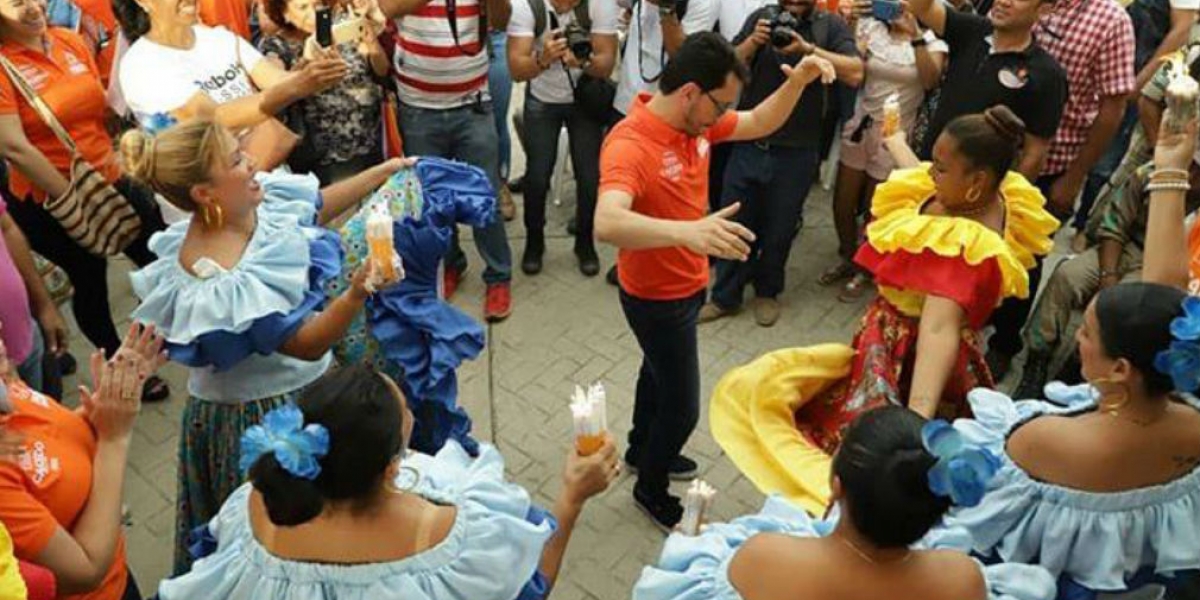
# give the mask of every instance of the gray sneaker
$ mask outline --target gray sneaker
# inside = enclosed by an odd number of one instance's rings
[[[779,302],[773,298],[755,298],[753,302],[753,307],[754,317],[757,324],[762,327],[772,327],[778,320],[781,313],[781,307]]]

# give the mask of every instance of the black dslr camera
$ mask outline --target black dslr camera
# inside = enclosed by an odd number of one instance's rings
[[[569,50],[579,61],[584,62],[590,59],[593,52],[593,46],[590,37],[590,33],[584,29],[577,23],[570,23],[564,27],[562,35],[565,37]]]
[[[799,21],[795,15],[780,6],[773,6],[768,14],[769,18],[770,35],[771,44],[777,48],[783,48],[795,42],[792,33],[798,33],[799,27]]]

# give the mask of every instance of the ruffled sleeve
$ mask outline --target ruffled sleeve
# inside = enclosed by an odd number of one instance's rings
[[[1143,567],[1165,575],[1196,567],[1196,556],[1200,556],[1200,542],[1195,535],[1200,529],[1200,469],[1167,484],[1114,493],[1083,492],[1034,479],[1006,455],[1006,442],[1012,431],[1029,420],[1046,415],[1070,415],[1095,408],[1091,387],[1058,385],[1047,386],[1047,394],[1055,403],[1031,401],[1014,402],[997,391],[975,390],[968,397],[976,419],[961,419],[953,424],[969,442],[987,447],[1001,458],[1001,466],[980,506],[954,509],[939,530],[962,528],[970,533],[973,549],[979,555],[1008,562],[1039,564],[1056,577],[1063,576],[1094,591],[1121,591]]]
[[[414,490],[432,501],[457,507],[457,517],[447,537],[431,549],[398,561],[347,566],[287,561],[271,555],[254,539],[247,513],[250,484],[245,485],[232,495],[209,527],[219,543],[215,553],[194,563],[191,573],[163,582],[158,590],[162,600],[326,600],[374,600],[400,598],[407,600],[442,600],[449,598],[479,600],[531,600],[544,597],[547,582],[537,572],[543,549],[557,526],[550,517],[535,506],[522,488],[503,481],[503,461],[493,447],[484,446],[478,459],[472,459],[456,442],[450,442],[435,458],[423,455],[410,457],[404,463],[419,472],[419,482],[401,480],[397,485]]]
[[[164,336],[171,359],[192,367],[212,366],[218,371],[230,368],[252,353],[271,354],[287,341],[311,314],[319,310],[325,302],[324,284],[340,272],[342,257],[337,235],[313,226],[321,201],[315,178],[281,174],[260,174],[265,198],[258,211],[259,224],[237,265],[227,270],[218,267],[200,277],[187,272],[180,262],[179,253],[191,221],[179,222],[150,238],[150,248],[159,258],[154,263],[130,275],[134,290],[141,300],[132,318],[155,325]]]
[[[496,204],[495,190],[485,172],[478,168],[462,163],[434,157],[423,157],[417,163],[415,168],[429,209],[442,218],[436,219],[439,225],[458,223],[465,223],[475,227],[483,227],[495,220]]]
[[[1010,173],[1001,184],[1001,192],[1007,205],[1004,236],[973,220],[964,218],[920,214],[920,207],[935,194],[935,187],[926,164],[916,168],[895,171],[889,179],[878,187],[872,202],[872,213],[875,220],[867,228],[867,244],[874,253],[885,255],[901,252],[918,255],[928,252],[941,257],[961,259],[971,266],[977,266],[986,261],[994,261],[1000,275],[1000,290],[1003,297],[1027,297],[1029,290],[1027,270],[1035,264],[1035,256],[1047,254],[1053,246],[1051,236],[1059,224],[1043,207],[1045,201],[1041,193],[1019,174]]]
[[[819,537],[828,532],[824,523],[815,520],[803,510],[776,496],[768,498],[761,513],[738,518],[728,523],[710,524],[699,536],[687,536],[676,533],[668,538],[658,564],[645,568],[633,591],[633,600],[742,600],[728,577],[729,567],[737,552],[750,538],[762,533],[786,534],[801,537]]]

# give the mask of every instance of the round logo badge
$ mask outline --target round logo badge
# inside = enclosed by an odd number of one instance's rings
[[[1025,69],[1004,68],[999,71],[998,76],[999,82],[1006,88],[1015,90],[1024,88],[1028,81],[1028,77]]]

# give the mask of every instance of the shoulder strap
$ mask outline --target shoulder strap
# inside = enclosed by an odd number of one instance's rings
[[[545,5],[545,0],[526,0],[532,11],[534,19],[534,35],[535,41],[540,38],[546,29],[547,19],[547,13]]]
[[[63,127],[48,105],[44,102],[29,83],[6,57],[0,54],[0,64],[19,92],[34,109],[42,120],[68,150],[75,156],[79,153],[73,140]]]
[[[581,28],[590,33],[591,31],[591,20],[588,0],[583,0],[573,9],[576,21],[580,26]]]

